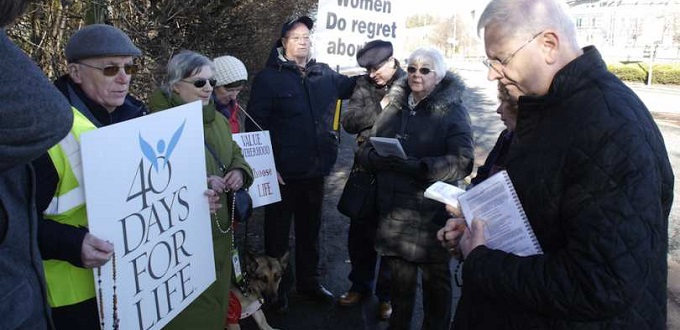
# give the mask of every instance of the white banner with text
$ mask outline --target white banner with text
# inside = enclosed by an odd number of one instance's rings
[[[403,38],[406,14],[404,8],[407,0],[319,0],[313,36],[315,53],[318,60],[328,64],[333,68],[347,69],[357,67],[356,54],[367,42],[378,39],[392,42],[396,53],[401,47],[400,42]]]
[[[254,178],[254,182],[248,191],[253,201],[253,208],[281,201],[280,187],[279,187],[269,131],[260,131],[258,132],[238,133],[233,135],[233,140],[240,146],[244,157],[252,169]]]

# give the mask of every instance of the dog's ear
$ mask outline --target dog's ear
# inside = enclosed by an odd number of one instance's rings
[[[257,258],[256,258],[254,253],[251,249],[247,249],[244,255],[245,259],[245,267],[247,272],[251,273],[255,271],[259,266],[258,265]]]
[[[286,251],[286,252],[283,256],[279,258],[279,262],[281,265],[282,269],[286,269],[287,266],[289,261],[289,255],[290,257],[289,251]]]

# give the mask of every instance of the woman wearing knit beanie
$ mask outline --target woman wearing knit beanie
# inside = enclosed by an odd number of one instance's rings
[[[213,92],[213,97],[218,111],[228,118],[231,128],[232,133],[244,132],[244,123],[245,117],[239,106],[237,96],[244,87],[248,78],[246,67],[237,57],[227,56],[216,57],[213,61],[215,65],[215,76],[217,84]]]

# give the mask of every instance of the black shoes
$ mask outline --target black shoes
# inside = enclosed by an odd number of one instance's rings
[[[321,302],[332,302],[334,299],[334,295],[329,291],[325,288],[320,285],[314,289],[306,290],[298,290],[298,294],[305,296],[310,299]]]

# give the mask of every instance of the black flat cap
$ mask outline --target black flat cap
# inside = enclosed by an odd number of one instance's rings
[[[76,62],[82,59],[107,56],[130,56],[137,57],[142,54],[141,50],[135,46],[129,37],[121,30],[113,26],[102,24],[93,24],[85,27],[74,33],[69,39],[65,47],[65,55],[68,62],[71,63]]]
[[[374,40],[365,44],[363,48],[356,53],[358,65],[367,69],[375,68],[381,64],[393,55],[393,46],[390,42],[382,40]]]

